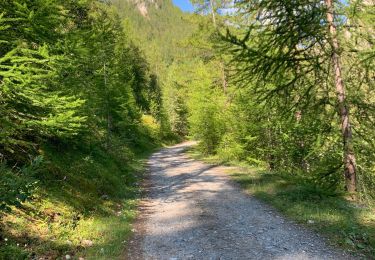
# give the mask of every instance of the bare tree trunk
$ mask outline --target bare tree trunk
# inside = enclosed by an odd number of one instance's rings
[[[334,76],[336,89],[338,100],[338,104],[339,112],[341,119],[341,128],[343,141],[344,163],[344,174],[346,183],[346,187],[347,191],[352,193],[356,192],[356,164],[355,155],[353,150],[352,137],[352,132],[349,117],[349,109],[346,103],[346,99],[345,88],[341,73],[341,65],[339,53],[339,45],[337,37],[337,33],[336,28],[334,22],[334,9],[333,5],[332,0],[324,0],[327,8],[327,18],[329,29],[331,41],[332,49],[332,60],[334,72]]]
[[[210,4],[211,10],[212,20],[215,28],[217,27],[215,14],[215,10],[213,2],[213,0],[210,0]]]
[[[222,77],[223,91],[225,95],[227,91],[227,81],[225,71],[225,67],[224,63],[220,57],[220,65]],[[212,19],[213,24],[216,29],[217,27],[216,17],[215,14],[215,9],[214,5],[213,0],[210,0],[210,4]]]

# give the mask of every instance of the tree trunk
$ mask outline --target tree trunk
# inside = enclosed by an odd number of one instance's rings
[[[334,22],[334,9],[333,5],[332,0],[324,0],[327,8],[327,20],[329,28],[330,37],[332,49],[332,61],[335,84],[338,101],[339,114],[341,118],[341,128],[343,141],[344,163],[344,174],[346,183],[346,187],[347,191],[352,193],[356,192],[356,164],[355,155],[353,150],[352,137],[352,132],[349,117],[349,109],[346,103],[346,99],[345,88],[341,73],[341,66],[339,52],[339,45],[337,37],[337,33],[336,28]]]
[[[220,57],[220,66],[222,77],[223,91],[225,95],[227,91],[228,82],[227,84],[227,81],[225,71],[224,63]],[[216,12],[213,1],[214,0],[210,0],[210,4],[212,19],[213,24],[215,28],[216,29],[217,29],[217,25],[215,13]]]
[[[215,14],[215,10],[213,2],[213,0],[210,0],[210,6],[211,10],[212,20],[213,23],[215,28],[217,27]]]

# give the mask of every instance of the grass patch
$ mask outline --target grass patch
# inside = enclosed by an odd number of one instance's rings
[[[229,174],[237,181],[247,192],[273,206],[285,215],[299,223],[303,224],[327,237],[332,244],[338,245],[352,252],[358,253],[369,259],[374,259],[375,253],[375,212],[373,208],[358,204],[348,200],[341,194],[328,191],[318,187],[311,183],[307,182],[305,177],[295,175],[269,172],[243,164]],[[193,158],[200,159],[212,163],[221,163],[218,157],[212,156],[208,158],[201,156],[195,148],[188,152]],[[237,163],[225,163],[232,165],[240,165]]]
[[[145,160],[157,146],[150,140],[145,142],[150,145],[132,149],[118,141],[114,140],[112,149],[105,149],[99,145],[69,144],[56,144],[43,147],[41,152],[44,156],[44,168],[35,178],[38,182],[38,188],[33,195],[32,199],[21,206],[1,215],[0,230],[0,259],[64,259],[67,254],[73,259],[116,259],[121,257],[128,238],[131,233],[131,224],[136,216],[136,208],[141,189],[138,184],[142,178]]]

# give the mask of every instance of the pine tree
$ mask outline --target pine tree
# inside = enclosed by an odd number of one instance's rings
[[[340,2],[302,1],[238,1],[238,14],[244,14],[238,19],[240,27],[228,29],[224,39],[231,43],[228,47],[239,65],[240,82],[256,81],[254,92],[261,100],[270,100],[278,95],[283,96],[290,109],[309,107],[314,107],[313,103],[322,105],[315,107],[317,113],[326,109],[327,104],[335,103],[341,119],[343,161],[346,184],[346,189],[350,192],[356,192],[356,167],[349,114],[349,107],[342,74],[342,65],[340,58],[342,51],[338,43],[339,37],[338,32],[342,32],[345,22],[337,12],[344,9]],[[332,93],[336,93],[338,102],[332,101]]]
[[[16,25],[24,30],[31,25],[31,21],[12,15],[13,6],[4,6],[11,8],[9,13],[7,9],[2,9],[4,12],[0,18],[1,36],[0,42],[2,51],[0,59],[1,97],[1,118],[2,150],[10,154],[19,152],[32,146],[36,136],[43,137],[68,137],[78,134],[86,118],[77,113],[84,101],[71,95],[67,95],[60,89],[56,80],[58,64],[63,62],[63,57],[50,53],[50,46],[43,42],[43,38],[35,37],[34,32],[40,28],[29,28],[27,37],[21,38],[11,29]],[[25,11],[29,12],[29,18],[33,17],[34,13],[25,3],[12,2],[15,6],[23,11],[22,16],[26,15]]]

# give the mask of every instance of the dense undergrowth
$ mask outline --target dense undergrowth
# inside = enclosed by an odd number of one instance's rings
[[[151,68],[149,60],[135,42],[118,10],[107,1],[85,0],[80,1],[50,0],[18,0],[0,2],[0,259],[59,259],[63,258],[108,259],[118,258],[121,254],[130,231],[130,224],[134,217],[145,158],[156,148],[167,142],[173,142],[176,138],[170,127],[165,112],[159,76]]]
[[[124,244],[132,230],[130,225],[136,214],[136,207],[140,192],[139,184],[143,175],[144,160],[160,143],[151,137],[146,131],[143,136],[139,134],[137,144],[131,147],[119,139],[112,140],[113,146],[109,149],[105,149],[99,144],[86,142],[49,144],[41,148],[44,159],[37,174],[30,176],[36,183],[36,188],[27,202],[7,213],[2,213],[0,259],[29,259],[33,258],[54,259],[67,255],[77,258],[82,257],[89,259],[113,259],[119,257],[124,249]]]

